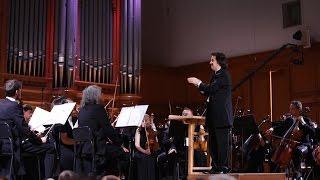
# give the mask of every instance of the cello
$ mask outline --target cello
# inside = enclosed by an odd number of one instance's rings
[[[302,116],[300,116],[296,119],[295,119],[291,117],[287,117],[287,119],[292,119],[293,123],[290,128],[289,128],[281,139],[280,143],[278,147],[275,151],[271,159],[271,161],[278,165],[281,169],[288,167],[289,164],[292,158],[293,152],[293,151],[297,146],[300,142],[303,134],[302,130],[299,127],[300,118],[302,118]]]

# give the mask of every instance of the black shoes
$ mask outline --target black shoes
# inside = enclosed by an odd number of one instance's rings
[[[226,174],[230,172],[230,168],[226,167],[222,166],[224,167],[218,168],[212,168],[207,172],[202,172],[205,174]]]

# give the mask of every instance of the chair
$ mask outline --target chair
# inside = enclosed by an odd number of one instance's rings
[[[95,153],[94,138],[91,129],[87,126],[85,126],[83,127],[74,128],[73,131],[73,137],[75,141],[74,150],[74,159],[73,168],[76,173],[77,162],[76,164],[76,161],[78,157],[83,163],[84,157],[81,151],[84,145],[89,143],[91,147],[91,156],[90,158],[92,159],[91,164],[91,173],[95,174],[96,167],[95,166]]]
[[[35,158],[37,162],[38,179],[39,180],[41,180],[41,155],[38,155],[33,153],[23,152],[22,154],[21,152],[21,157],[25,159],[23,159],[25,162],[26,158]],[[21,179],[23,180],[24,178],[22,175]]]
[[[11,130],[10,126],[5,122],[0,122],[0,140],[4,141],[3,142],[7,140],[10,144],[10,151],[8,152],[0,152],[0,156],[3,157],[11,157],[10,164],[9,173],[8,178],[9,180],[12,174],[13,163],[14,155],[13,146],[13,142]]]

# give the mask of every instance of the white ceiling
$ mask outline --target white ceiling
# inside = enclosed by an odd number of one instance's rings
[[[320,0],[301,0],[302,12],[302,26],[294,27],[283,29],[282,24],[282,3],[288,0],[202,0],[142,0],[142,59],[143,63],[173,67],[207,61],[211,51],[223,51],[227,56],[231,57],[276,49],[284,44],[292,41],[291,35],[297,30],[302,28],[306,28],[310,30],[311,38],[317,41],[320,41],[320,13],[319,9],[320,5]]]

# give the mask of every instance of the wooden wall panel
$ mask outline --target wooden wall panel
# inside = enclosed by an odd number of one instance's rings
[[[233,106],[240,95],[239,108],[245,110],[249,109],[254,113],[257,120],[258,121],[270,113],[269,88],[269,71],[276,71],[272,73],[273,81],[272,80],[273,89],[273,119],[278,120],[280,116],[288,111],[290,101],[295,100],[301,100],[304,106],[309,106],[312,110],[310,116],[316,121],[320,121],[320,65],[319,61],[320,57],[320,43],[315,43],[308,49],[304,49],[304,65],[294,65],[291,58],[295,56],[289,48],[281,53],[264,68],[259,71],[256,75],[233,92]],[[209,61],[206,62],[174,68],[143,66],[143,92],[142,94],[143,102],[150,104],[150,108],[161,113],[164,116],[169,114],[168,107],[168,98],[169,96],[173,106],[187,106],[195,109],[196,108],[203,105],[205,98],[201,96],[196,88],[186,83],[186,77],[195,76],[206,82],[210,80],[212,71],[210,70]],[[260,53],[231,58],[229,60],[229,68],[234,86],[246,75],[257,67],[261,62],[269,57],[273,51]]]
[[[273,120],[278,120],[280,119],[279,115],[281,115],[289,111],[290,95],[290,85],[289,81],[290,77],[289,68],[281,68],[283,69],[278,69],[272,73],[273,101]]]

